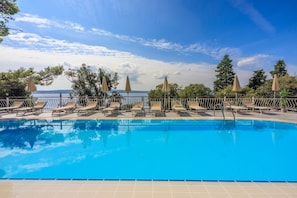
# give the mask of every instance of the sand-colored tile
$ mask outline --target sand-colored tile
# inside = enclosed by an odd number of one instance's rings
[[[191,198],[191,196],[192,198],[191,193],[185,192],[176,192],[172,193],[172,198]]]
[[[63,192],[59,192],[54,195],[55,198],[77,198],[78,196],[78,192],[74,191],[61,191]]]
[[[149,184],[136,184],[134,188],[135,193],[136,192],[151,191],[153,190],[153,188],[152,184],[148,183]]]
[[[94,191],[81,191],[80,193],[79,191],[77,197],[80,198],[92,198],[96,196],[96,192]]]
[[[127,192],[121,192],[117,191],[116,193],[115,191],[114,198],[133,198],[134,194],[135,193],[131,191]]]
[[[13,198],[13,192],[9,190],[10,191],[2,190],[0,192],[0,197],[3,198]]]
[[[210,192],[216,192],[225,193],[226,192],[225,188],[220,185],[216,186],[215,185],[211,186],[206,186],[207,191]]]
[[[120,184],[118,185],[117,186],[116,191],[122,192],[133,191],[134,191],[134,186],[136,185],[132,184]]]
[[[153,192],[153,198],[172,198],[172,193],[170,192]]]
[[[211,198],[210,194],[209,193],[199,192],[193,192],[195,193],[191,193],[192,198]]]
[[[250,198],[249,194],[247,193],[241,193],[229,191],[228,192],[230,196],[230,197],[235,198]]]
[[[152,191],[135,191],[134,194],[133,198],[152,198],[153,196],[153,195]]]
[[[156,192],[171,192],[171,188],[170,185],[154,185],[153,187],[153,191]]]
[[[188,190],[191,192],[200,192],[204,193],[208,192],[205,186],[203,185],[197,184],[199,185],[187,185]]]
[[[113,198],[115,193],[112,191],[100,191],[96,193],[94,197],[95,198]]]

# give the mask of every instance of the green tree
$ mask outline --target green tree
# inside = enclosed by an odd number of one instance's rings
[[[276,64],[274,66],[274,70],[269,73],[272,75],[273,78],[274,74],[275,74],[279,75],[277,76],[279,77],[283,76],[288,75],[286,68],[286,64],[285,64],[284,60],[278,60]]]
[[[233,83],[235,73],[233,70],[232,60],[229,57],[229,55],[224,55],[224,56],[220,63],[218,64],[216,69],[215,72],[217,72],[216,78],[218,79],[214,81],[214,93],[219,92],[228,86],[232,85]]]
[[[109,90],[114,89],[112,88],[116,89],[118,84],[118,74],[116,73],[111,72],[107,72],[100,68],[99,68],[97,72],[94,72],[92,67],[85,64],[81,64],[83,65],[78,69],[69,69],[69,70],[65,72],[66,77],[72,82],[72,88],[77,95],[82,96],[102,96],[106,95],[101,91],[101,83],[104,75],[106,77],[107,85]]]
[[[30,68],[26,69],[22,67],[19,69],[14,71],[10,70],[7,72],[1,72],[0,75],[0,97],[6,97],[7,93],[10,96],[20,96],[24,97],[29,95],[30,94],[26,89],[27,84],[28,86],[28,81],[29,77],[33,77],[35,84],[44,85],[51,85],[55,77],[62,74],[63,72],[63,66],[56,66],[54,67],[48,67],[41,71],[37,72],[32,68]]]
[[[284,89],[288,90],[290,94],[289,97],[296,97],[297,95],[297,78],[296,76],[292,76],[287,75],[279,77],[280,90],[282,90]],[[257,97],[270,98],[274,96],[274,94],[272,90],[272,79],[271,79],[269,80],[268,80],[260,87],[255,91],[255,97]],[[277,97],[280,97],[280,92],[277,92]]]
[[[7,27],[7,23],[12,20],[14,19],[13,16],[15,14],[19,12],[19,9],[17,5],[16,4],[16,0],[1,0],[0,3],[0,43],[1,43],[3,39],[2,38],[3,36],[7,36],[9,33],[9,28]]]
[[[149,98],[163,98],[165,93],[162,90],[163,84],[158,84],[160,85],[157,85],[155,89],[150,90],[148,94]],[[180,90],[180,86],[179,88],[178,84],[174,83],[170,83],[169,85],[170,87],[170,91],[169,95],[171,98],[178,97],[179,97],[178,92]]]
[[[191,84],[187,86],[179,92],[180,97],[187,98],[204,97],[210,97],[212,96],[212,92],[210,88],[207,87],[202,84]]]
[[[254,71],[253,75],[249,80],[248,87],[253,89],[255,90],[261,86],[265,83],[266,79],[267,76],[263,74],[265,74],[265,73],[263,69],[259,70]]]

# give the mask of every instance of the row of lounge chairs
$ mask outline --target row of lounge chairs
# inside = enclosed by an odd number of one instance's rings
[[[230,109],[232,111],[237,113],[242,110],[247,110],[251,109],[253,111],[258,111],[262,114],[264,111],[268,111],[271,110],[271,107],[267,106],[260,106],[256,105],[251,102],[244,102],[246,103],[240,105],[238,104],[233,103],[235,102],[230,102],[226,101],[228,102],[224,102],[224,108],[226,109]]]
[[[80,115],[86,115],[96,110],[97,106],[97,101],[91,101],[85,106],[81,106],[77,107],[76,102],[71,101],[64,106],[52,109],[52,115],[60,115],[69,113],[76,112]],[[46,106],[47,102],[37,102],[34,106],[30,107],[22,107],[23,102],[15,101],[12,105],[8,107],[4,107],[0,108],[0,112],[3,111],[10,112],[14,111],[18,114],[24,115],[27,113],[35,113],[42,112],[43,108]],[[187,101],[187,108],[183,106],[180,102],[176,101],[171,103],[171,109],[175,112],[179,114],[187,113],[189,111],[193,111],[199,113],[206,112],[207,108],[200,106],[198,102],[194,101]],[[235,112],[238,112],[242,110],[249,110],[247,109],[257,110],[261,113],[266,110],[270,110],[272,108],[265,106],[257,106],[251,103],[246,103],[242,105],[236,105],[233,103],[226,101],[224,104],[224,109],[229,109]],[[120,107],[120,102],[111,102],[109,107],[103,108],[102,111],[105,116],[115,114],[117,114]],[[150,112],[156,115],[165,113],[165,111],[162,107],[162,101],[151,101]],[[132,115],[145,114],[144,106],[143,102],[135,102],[131,109]]]
[[[47,102],[38,102],[32,106],[28,107],[23,107],[21,106],[25,103],[21,101],[15,101],[8,107],[2,107],[0,108],[0,112],[11,112],[15,111],[17,114],[18,115],[20,114],[25,115],[27,113],[35,113],[42,112],[42,109],[46,106]]]

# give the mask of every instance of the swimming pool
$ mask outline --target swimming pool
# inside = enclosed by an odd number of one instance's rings
[[[5,179],[102,179],[107,180],[111,179],[132,180],[200,180],[243,181],[282,181],[297,182],[297,125],[288,123],[256,120],[171,120],[151,120],[34,120],[4,121],[0,122],[0,178]]]

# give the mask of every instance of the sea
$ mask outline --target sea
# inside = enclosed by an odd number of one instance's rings
[[[38,90],[34,92],[31,94],[35,97],[42,98],[59,98],[61,95],[62,97],[63,98],[68,98],[72,92],[72,90]],[[148,95],[148,91],[142,91],[136,90],[138,91],[132,91],[129,93],[127,93],[123,90],[113,90],[112,92],[114,91],[119,92],[122,96],[127,97],[143,97],[141,96],[147,97]],[[111,93],[110,91],[109,96]]]

